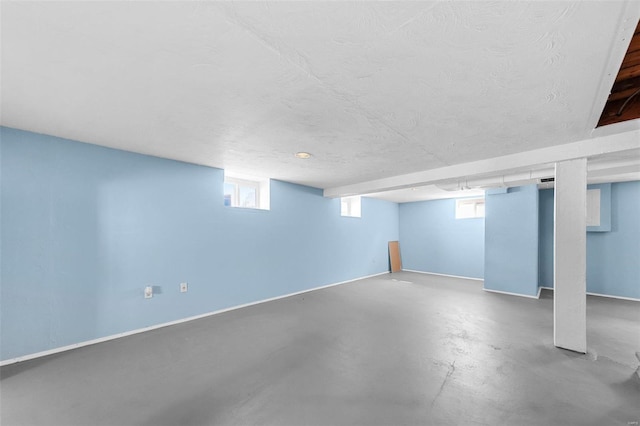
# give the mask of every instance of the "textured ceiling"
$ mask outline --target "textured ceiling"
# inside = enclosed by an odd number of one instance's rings
[[[627,50],[620,30],[637,24],[640,12],[632,1],[538,2],[272,2],[250,3],[205,2],[2,2],[2,125],[158,156],[325,188],[437,168],[589,139],[606,100],[601,84],[610,87],[620,62],[612,63],[611,52]],[[313,153],[311,160],[298,160],[292,155],[299,150]]]

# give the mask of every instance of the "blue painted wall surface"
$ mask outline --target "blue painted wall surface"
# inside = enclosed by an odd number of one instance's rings
[[[400,204],[400,245],[403,267],[405,269],[475,278],[484,278],[484,219],[480,218],[472,219],[455,219],[455,212],[456,199],[448,199]]]
[[[545,189],[539,191],[539,287],[553,287],[554,273],[553,257],[554,251],[554,189]]]
[[[611,232],[587,232],[587,291],[592,293],[640,299],[640,181],[611,183]],[[540,282],[542,286],[553,287],[553,190],[541,190],[540,195],[540,239],[541,243],[540,258]]]
[[[553,263],[554,241],[554,189],[539,190],[539,286],[553,288]],[[587,240],[592,232],[609,232],[611,228],[611,183],[601,184],[588,185],[588,189],[600,189],[601,193],[601,209],[600,214],[601,222],[601,226],[591,226],[587,227]]]
[[[1,128],[1,224],[2,228],[1,315],[1,359],[4,360],[311,288],[373,274],[388,271],[387,241],[398,239],[398,204],[363,198],[362,219],[340,217],[340,199],[325,199],[319,189],[275,181],[271,183],[271,211],[237,209],[223,206],[222,170],[114,150],[11,129]],[[161,291],[148,301],[142,297],[145,285],[159,286]],[[179,294],[179,282],[189,282],[189,292]]]
[[[485,272],[484,287],[487,289],[532,296],[536,296],[538,291],[538,190],[536,184],[521,187],[511,188],[505,193],[490,194],[488,191],[485,198],[486,215],[485,220]]]

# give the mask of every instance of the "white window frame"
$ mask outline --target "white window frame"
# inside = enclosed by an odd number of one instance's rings
[[[362,209],[361,208],[361,196],[351,196],[349,197],[341,197],[340,201],[341,209],[341,216],[346,217],[353,217],[360,218]]]
[[[456,199],[456,204],[455,215],[456,219],[462,219],[485,218],[485,198],[481,197],[477,198],[466,198]],[[470,206],[472,206],[472,212],[467,212],[468,208]]]
[[[270,210],[270,179],[229,172],[225,171],[224,176],[224,184],[230,184],[234,185],[234,193],[232,193],[229,207],[238,208],[249,209]],[[240,199],[240,189],[241,187],[254,189],[256,194],[255,207],[243,206]]]

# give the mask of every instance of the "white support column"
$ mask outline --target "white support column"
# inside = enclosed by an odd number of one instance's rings
[[[586,221],[587,159],[583,158],[556,163],[555,172],[554,271],[554,345],[558,347],[586,354]]]

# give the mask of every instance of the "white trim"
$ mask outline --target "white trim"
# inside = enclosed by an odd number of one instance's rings
[[[431,272],[415,270],[407,269],[402,269],[402,271],[407,272],[411,272],[430,275],[434,275],[439,276],[456,278],[470,280],[479,281],[483,281],[485,280],[481,278],[469,277],[461,276]]]
[[[540,294],[540,290],[538,290],[538,295],[536,296],[510,292],[503,291],[490,289],[483,287],[483,290],[488,292],[502,294],[522,297],[534,299],[539,299]]]
[[[585,294],[592,296],[602,297],[609,298],[624,300],[639,302],[640,302],[640,298],[634,298],[619,296],[602,294],[598,293],[588,292]]]
[[[589,292],[586,292],[587,295],[600,297],[609,298],[615,299],[632,301],[636,302],[640,302],[640,298],[635,298],[627,297],[612,295]],[[539,288],[544,289],[545,289],[553,291],[555,289],[552,287],[543,287],[545,286]]]
[[[243,308],[277,300],[331,287],[382,275],[389,274],[389,271],[383,272],[356,278],[296,292],[231,307],[211,312],[185,318],[129,331],[112,335],[60,347],[18,357],[0,361],[0,366],[3,366],[42,357],[74,349],[92,345],[112,340],[149,331],[174,325],[199,319]]]

